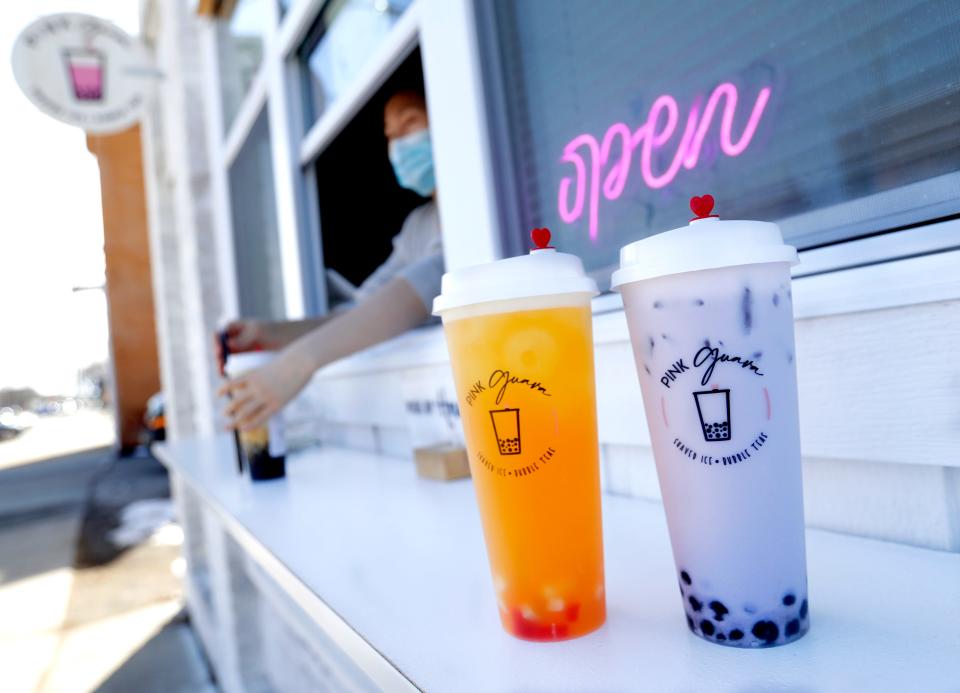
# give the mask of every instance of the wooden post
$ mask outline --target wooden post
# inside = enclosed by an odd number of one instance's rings
[[[97,157],[100,170],[106,264],[106,293],[108,309],[118,441],[121,453],[127,453],[137,446],[146,400],[160,389],[159,371],[142,156],[140,126],[136,125],[128,130],[108,135],[87,135],[87,148]]]

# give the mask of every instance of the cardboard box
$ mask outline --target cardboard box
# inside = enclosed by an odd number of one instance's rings
[[[469,477],[470,472],[466,448],[445,443],[441,444],[414,449],[414,455],[418,477],[439,480],[450,480]]]

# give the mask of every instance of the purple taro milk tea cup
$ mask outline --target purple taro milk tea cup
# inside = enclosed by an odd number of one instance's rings
[[[687,625],[693,633],[715,644],[746,648],[782,645],[801,638],[809,628],[795,350],[790,267],[797,262],[797,250],[784,244],[779,227],[773,223],[719,219],[712,211],[714,199],[708,195],[690,200],[696,217],[687,225],[624,246],[611,285],[622,294],[665,510]]]

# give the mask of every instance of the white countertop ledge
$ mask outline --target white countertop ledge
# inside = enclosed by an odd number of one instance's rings
[[[238,542],[370,677],[372,686],[385,690],[472,691],[855,691],[960,691],[960,554],[939,552],[815,530],[807,531],[811,633],[792,645],[762,650],[738,650],[708,643],[687,632],[661,505],[609,495],[603,497],[608,613],[607,625],[585,638],[559,643],[528,643],[509,637],[500,627],[471,483],[418,480],[412,463],[350,450],[318,448],[291,455],[286,480],[253,484],[237,475],[230,436],[212,439],[186,440],[158,445],[157,455],[215,511]]]

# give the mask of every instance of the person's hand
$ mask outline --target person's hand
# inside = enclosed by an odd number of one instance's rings
[[[227,347],[231,353],[242,353],[267,348],[268,335],[265,323],[252,319],[241,319],[229,323],[223,329],[227,336]],[[225,359],[220,340],[220,332],[214,334],[214,351],[219,373],[224,374]]]
[[[301,364],[287,352],[263,367],[246,372],[224,383],[218,391],[218,396],[229,396],[231,400],[223,412],[228,420],[228,428],[251,430],[265,425],[270,417],[275,414],[305,386],[312,374],[312,369]]]

